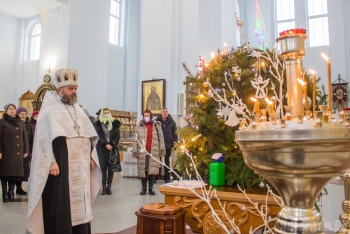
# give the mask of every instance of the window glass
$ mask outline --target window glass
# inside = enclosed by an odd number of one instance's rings
[[[309,18],[311,16],[323,15],[328,13],[327,6],[327,1],[325,0],[308,0],[308,14]]]
[[[309,43],[310,47],[329,45],[329,40],[328,21],[328,17],[317,17],[319,18],[315,18],[309,19]]]
[[[29,61],[36,60],[38,60],[40,57],[40,52],[41,34],[41,25],[42,24],[38,23],[33,26],[31,31],[29,35],[30,35],[29,38]]]
[[[276,0],[276,9],[277,21],[292,19],[296,18],[295,17],[294,6],[294,0]]]

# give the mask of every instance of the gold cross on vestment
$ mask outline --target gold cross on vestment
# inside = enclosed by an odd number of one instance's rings
[[[78,136],[80,136],[80,130],[79,132],[80,128],[80,127],[77,123],[75,119],[73,122],[74,122],[74,127],[73,127],[77,132]]]

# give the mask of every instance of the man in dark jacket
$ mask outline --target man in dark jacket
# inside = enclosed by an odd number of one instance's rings
[[[178,137],[176,133],[177,128],[175,122],[172,118],[170,114],[169,116],[168,109],[164,106],[161,111],[161,115],[157,116],[157,121],[160,121],[164,137],[164,141],[166,150],[166,154],[164,159],[167,166],[171,165],[170,164],[171,151],[174,146],[174,144],[178,141]],[[164,174],[164,180],[166,183],[170,182],[170,176],[169,169],[165,167]]]

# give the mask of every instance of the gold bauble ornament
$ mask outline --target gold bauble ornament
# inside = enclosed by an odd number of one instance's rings
[[[240,20],[239,19],[236,23],[238,27],[242,27],[244,25],[244,21]]]

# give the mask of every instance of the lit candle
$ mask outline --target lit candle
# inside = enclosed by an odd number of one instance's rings
[[[215,57],[215,53],[213,51],[211,54],[211,58],[214,58]]]
[[[316,72],[310,69],[309,68],[309,72],[313,74],[313,89],[312,102],[312,106],[313,110],[312,108],[314,119],[316,115]]]
[[[298,82],[302,85],[304,92],[305,105],[306,111],[309,111],[309,107],[307,95],[307,82],[304,81],[298,78],[297,77]]]
[[[323,58],[327,61],[327,69],[328,85],[328,106],[327,111],[331,111],[331,98],[332,94],[331,87],[331,63],[328,57],[323,53],[320,54],[324,57]]]
[[[254,111],[255,115],[259,116],[260,109],[259,108],[259,104],[258,100],[252,97],[251,98],[251,99],[254,103],[255,101],[253,113]]]
[[[272,101],[270,101],[266,96],[265,100],[267,103],[269,107],[270,115],[270,116],[274,116],[275,115],[274,104]]]

